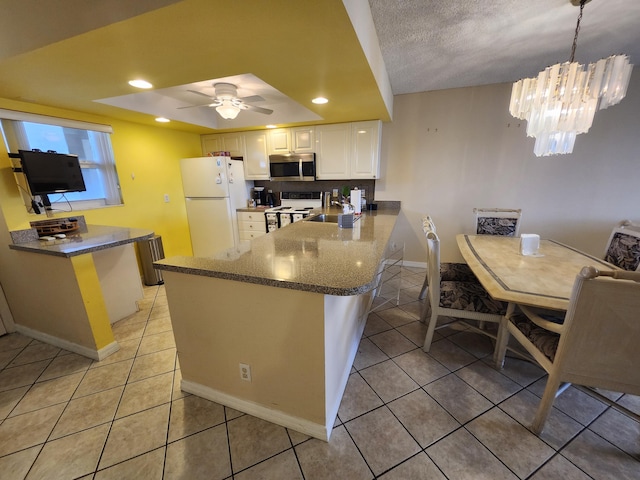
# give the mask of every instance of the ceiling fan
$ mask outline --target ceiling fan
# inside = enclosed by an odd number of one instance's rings
[[[234,119],[241,110],[248,110],[267,115],[273,113],[273,110],[252,105],[248,102],[264,101],[264,98],[258,95],[240,98],[237,95],[237,86],[229,83],[214,83],[215,95],[216,96],[212,97],[196,90],[187,90],[190,92],[205,97],[209,99],[209,103],[178,108],[190,108],[204,106],[214,107],[220,116],[225,119]]]

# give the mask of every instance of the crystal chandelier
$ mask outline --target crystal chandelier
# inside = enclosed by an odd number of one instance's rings
[[[632,69],[628,55],[614,55],[585,66],[574,61],[578,35],[584,7],[588,0],[579,0],[580,12],[578,18],[569,62],[553,65],[540,72],[537,78],[525,78],[514,83],[509,108],[512,116],[527,121],[527,136],[536,137],[534,152],[536,156],[572,153],[577,133],[586,133],[592,125],[595,112],[618,103],[625,97]],[[572,0],[576,5],[578,0]]]

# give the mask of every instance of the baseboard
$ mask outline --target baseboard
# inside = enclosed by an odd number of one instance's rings
[[[243,412],[273,423],[286,427],[324,441],[328,441],[334,424],[328,426],[319,424],[272,409],[246,400],[235,397],[197,383],[182,379],[181,382],[181,390],[220,404]]]
[[[100,361],[119,350],[120,348],[119,344],[115,341],[104,347],[98,350],[87,347],[29,328],[15,323],[16,330],[17,332],[29,337],[57,347],[82,355],[91,359]]]

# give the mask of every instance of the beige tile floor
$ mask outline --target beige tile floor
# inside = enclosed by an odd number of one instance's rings
[[[0,337],[0,477],[4,479],[241,479],[526,479],[640,479],[640,425],[573,387],[558,398],[544,434],[537,438],[527,429],[546,381],[541,369],[510,357],[502,373],[490,367],[491,342],[485,337],[457,328],[438,333],[429,355],[419,349],[426,329],[417,319],[422,305],[417,299],[425,271],[414,268],[402,269],[400,305],[371,313],[329,444],[180,391],[180,373],[163,286],[146,287],[140,313],[117,323],[114,330],[122,349],[100,363],[17,334]],[[626,395],[617,400],[632,410],[640,411],[640,398]]]

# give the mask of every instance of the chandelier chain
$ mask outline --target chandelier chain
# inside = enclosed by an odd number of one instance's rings
[[[580,10],[577,21],[574,38],[572,46],[571,54],[570,59],[570,63],[574,62],[575,53],[577,46],[577,41],[580,28],[581,18],[582,20],[584,6],[587,0],[580,0]]]

